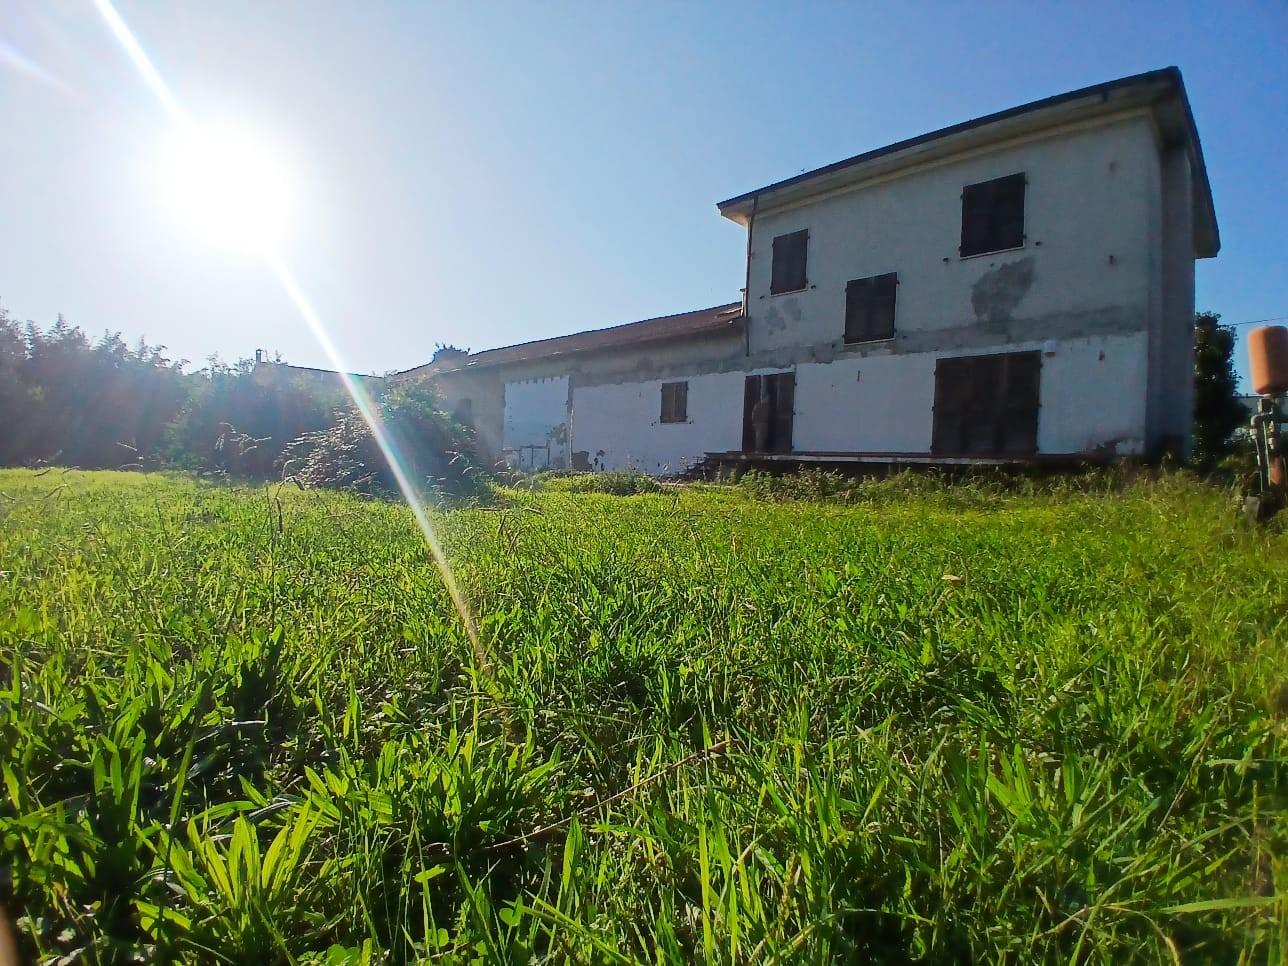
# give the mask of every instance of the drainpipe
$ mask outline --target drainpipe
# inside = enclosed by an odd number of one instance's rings
[[[749,218],[746,251],[745,282],[743,292],[744,346],[746,356],[750,357],[750,326],[749,322],[750,294],[750,283],[752,248],[752,238],[754,227],[754,223],[758,207],[758,194],[753,199],[753,204]]]

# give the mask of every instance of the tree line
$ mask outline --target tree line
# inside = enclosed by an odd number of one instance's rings
[[[199,371],[184,372],[185,361],[168,358],[164,346],[124,342],[119,333],[106,332],[96,340],[61,317],[48,328],[16,322],[0,307],[0,466],[62,465],[91,469],[179,469],[259,480],[293,475],[314,485],[341,485],[375,492],[393,489],[393,482],[366,427],[338,382],[321,382],[285,367],[243,359],[230,364],[212,356]],[[398,439],[421,480],[461,487],[478,468],[472,432],[445,410],[431,385],[372,385],[385,424]]]
[[[186,373],[183,361],[167,358],[164,345],[126,344],[118,333],[106,332],[96,341],[61,317],[48,328],[18,323],[0,306],[0,466],[60,465],[87,468],[183,469],[259,480],[292,474],[313,484],[389,490],[395,485],[366,426],[337,382],[320,382],[283,367],[242,359],[230,365],[213,356],[202,370]],[[480,471],[472,430],[445,411],[432,387],[420,384],[376,389],[384,421],[423,476],[459,488]],[[1199,469],[1210,470],[1232,449],[1232,434],[1248,417],[1239,403],[1233,363],[1234,330],[1219,324],[1219,315],[1203,312],[1196,316],[1194,462]]]

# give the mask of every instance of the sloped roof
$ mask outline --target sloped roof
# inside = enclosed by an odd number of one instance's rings
[[[513,345],[445,359],[400,372],[400,376],[430,372],[441,373],[521,362],[556,356],[629,346],[644,343],[739,331],[743,319],[740,301],[708,308]]]
[[[1152,107],[1165,141],[1184,144],[1189,154],[1193,173],[1196,249],[1201,258],[1214,256],[1221,245],[1209,180],[1200,141],[1179,67],[1170,66],[1055,95],[890,144],[744,193],[718,203],[720,214],[746,226],[753,207],[790,203],[867,177],[995,140],[1130,106],[1145,105]]]

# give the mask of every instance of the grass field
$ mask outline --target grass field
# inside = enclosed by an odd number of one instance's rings
[[[159,475],[0,471],[0,891],[34,955],[238,962],[483,961],[1237,961],[1280,964],[1288,953],[1288,536],[1260,533],[1235,520],[1224,494],[1175,477],[1114,492],[1020,495],[896,482],[869,487],[853,505],[757,500],[734,488],[695,488],[635,496],[509,492],[502,508],[448,511],[433,517],[482,637],[472,648],[406,508],[319,492],[222,487]]]

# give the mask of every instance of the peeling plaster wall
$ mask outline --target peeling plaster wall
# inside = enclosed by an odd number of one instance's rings
[[[591,468],[599,470],[636,469],[656,476],[681,472],[709,452],[741,449],[744,372],[723,372],[688,378],[687,423],[660,423],[661,380],[601,384],[573,390],[575,452],[585,452]]]
[[[1159,193],[1158,152],[1151,118],[1140,113],[1095,127],[1074,129],[855,188],[796,207],[761,212],[754,223],[750,272],[750,341],[753,354],[805,346],[816,355],[852,352],[842,342],[847,280],[898,272],[895,351],[923,351],[975,345],[1143,331],[1150,323],[1155,244],[1151,219]],[[1021,171],[1027,175],[1024,249],[960,258],[961,192],[965,185]],[[769,295],[773,237],[800,229],[809,229],[808,288],[798,293]]]
[[[524,381],[507,381],[504,386],[503,455],[508,462],[525,469],[564,468],[569,466],[569,429],[568,420],[569,379],[564,376]]]

